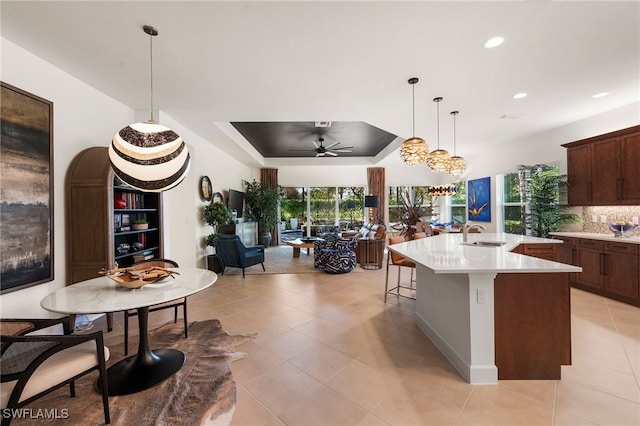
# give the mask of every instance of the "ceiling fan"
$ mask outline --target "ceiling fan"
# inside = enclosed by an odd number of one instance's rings
[[[327,146],[323,146],[324,138],[320,137],[316,143],[316,140],[312,141],[314,148],[303,151],[313,151],[316,153],[315,157],[322,157],[326,155],[332,156],[334,157],[338,156],[338,153],[347,153],[351,152],[354,146],[350,146],[338,147],[341,142],[335,142]]]

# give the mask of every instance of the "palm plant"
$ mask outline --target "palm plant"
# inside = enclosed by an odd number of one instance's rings
[[[431,197],[428,205],[423,205],[427,196],[427,192],[416,192],[412,198],[408,189],[399,194],[399,198],[401,202],[398,207],[397,212],[400,223],[394,226],[394,229],[401,230],[400,234],[411,240],[415,231],[415,227],[416,223],[421,221],[425,217],[431,220],[433,213],[433,203],[437,197]]]
[[[532,166],[521,165],[517,168],[519,180],[519,189],[522,199],[528,201],[528,211],[523,210],[522,215],[525,227],[531,235],[541,237],[548,237],[550,232],[558,231],[561,224],[574,223],[581,221],[579,216],[565,211],[568,205],[561,202],[561,196],[566,190],[568,182],[567,176],[558,174],[558,167],[544,164],[540,164]]]

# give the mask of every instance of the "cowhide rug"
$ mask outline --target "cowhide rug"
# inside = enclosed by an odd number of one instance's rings
[[[256,335],[228,335],[217,320],[190,323],[186,340],[183,335],[184,329],[182,323],[169,323],[149,333],[151,348],[175,348],[186,354],[186,362],[180,371],[157,386],[135,394],[109,397],[111,425],[119,426],[166,425],[228,425],[235,409],[236,395],[236,384],[229,367],[233,361],[246,357],[246,353],[234,351],[236,346],[254,339]],[[101,397],[94,389],[97,371],[76,381],[76,398],[70,398],[68,385],[33,402],[26,407],[32,409],[32,417],[36,415],[38,410],[56,410],[57,419],[14,419],[11,425],[104,425],[104,419]],[[112,354],[123,354],[123,349],[121,344],[110,349]],[[108,366],[120,360],[121,356],[111,356]]]

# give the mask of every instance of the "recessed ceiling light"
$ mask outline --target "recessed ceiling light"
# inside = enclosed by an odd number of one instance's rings
[[[513,99],[521,99],[526,97],[527,95],[527,93],[521,92],[522,93],[518,93],[514,95],[513,94]]]
[[[603,92],[595,94],[591,97],[595,99],[604,97],[610,94],[608,93],[610,92]]]
[[[504,38],[502,37],[497,36],[490,39],[486,42],[485,42],[484,46],[487,48],[491,48],[496,47],[500,45],[504,42]]]

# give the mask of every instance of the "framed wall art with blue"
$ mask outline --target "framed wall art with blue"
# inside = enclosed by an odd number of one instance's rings
[[[472,221],[487,222],[491,222],[491,196],[490,177],[480,178],[481,179],[470,180],[467,182],[468,212],[468,220]]]

